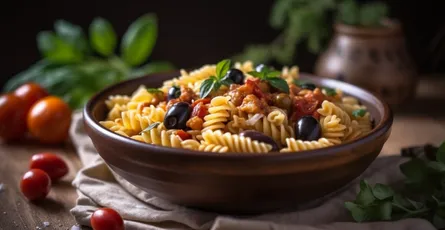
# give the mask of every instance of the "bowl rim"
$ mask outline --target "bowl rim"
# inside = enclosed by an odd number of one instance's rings
[[[301,159],[323,157],[347,150],[348,149],[359,147],[363,144],[371,141],[390,130],[393,122],[393,113],[387,102],[384,101],[381,97],[362,88],[348,83],[333,79],[321,77],[308,73],[299,73],[304,78],[313,78],[339,85],[343,85],[360,91],[371,96],[372,100],[378,101],[383,107],[383,116],[381,120],[367,135],[349,142],[345,142],[340,144],[313,150],[307,150],[296,152],[269,152],[264,154],[258,153],[252,153],[230,152],[222,154],[218,154],[211,152],[176,148],[144,143],[133,139],[129,137],[125,137],[105,128],[93,117],[92,110],[102,95],[121,87],[124,85],[131,85],[143,78],[147,78],[155,76],[162,77],[170,76],[174,78],[174,73],[178,74],[178,71],[169,71],[150,74],[145,76],[126,80],[109,86],[101,90],[88,100],[82,111],[84,123],[96,131],[109,138],[117,140],[123,144],[132,145],[142,150],[144,149],[151,154],[158,154],[172,156],[187,156],[214,158],[229,160],[252,159],[269,161],[272,159],[286,160],[291,159]],[[147,154],[144,150],[142,154]]]

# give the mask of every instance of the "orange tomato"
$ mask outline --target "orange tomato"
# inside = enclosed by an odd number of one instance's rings
[[[26,106],[21,99],[13,94],[8,94],[0,96],[0,138],[6,141],[17,139],[23,137],[26,132]]]
[[[34,103],[35,103],[39,100],[49,95],[47,91],[39,85],[31,82],[32,83],[27,83],[22,85],[14,91],[14,93],[17,97],[21,98],[26,105],[27,111],[32,107]]]
[[[54,144],[62,142],[67,139],[71,121],[71,110],[67,104],[61,99],[57,97],[53,96],[49,96],[42,99],[35,103],[31,109],[28,114],[27,120],[27,124],[29,132],[35,137],[43,143]]]

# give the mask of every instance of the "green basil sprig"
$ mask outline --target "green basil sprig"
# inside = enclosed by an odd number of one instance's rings
[[[154,123],[153,123],[146,128],[140,132],[140,134],[151,130],[155,128],[161,124],[161,122],[156,122]]]
[[[231,60],[227,59],[225,59],[217,63],[216,68],[216,76],[211,76],[202,83],[200,87],[200,97],[202,98],[206,98],[212,91],[214,92],[218,90],[222,85],[224,85],[228,86],[233,83],[229,78],[225,77],[227,73],[231,66]]]
[[[81,108],[92,95],[107,86],[126,79],[140,77],[152,73],[169,71],[176,68],[170,63],[163,61],[151,61],[145,64],[151,53],[157,37],[157,20],[153,14],[144,14],[132,23],[124,34],[121,43],[121,57],[115,54],[118,39],[110,22],[103,18],[95,18],[89,26],[89,36],[85,35],[81,27],[64,20],[57,20],[54,24],[54,31],[43,31],[37,34],[37,46],[43,59],[12,77],[5,85],[3,92],[10,92],[26,82],[34,82],[40,84],[51,94],[62,98],[74,109]]]
[[[443,142],[438,149],[436,155],[436,161],[431,161],[415,157],[399,166],[400,170],[405,177],[405,186],[402,191],[397,192],[387,185],[382,184],[370,185],[364,180],[360,181],[360,189],[354,201],[345,202],[345,206],[350,212],[353,219],[358,222],[381,221],[390,220],[394,221],[409,218],[422,218],[431,222],[437,229],[441,229],[445,228],[445,142]]]
[[[287,83],[284,79],[280,78],[281,72],[279,71],[270,70],[269,68],[265,67],[263,67],[261,71],[262,72],[252,71],[248,73],[248,74],[265,81],[275,88],[276,88],[283,92],[288,93],[289,93],[289,87]]]

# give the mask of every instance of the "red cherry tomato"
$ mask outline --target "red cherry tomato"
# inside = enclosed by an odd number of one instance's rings
[[[42,170],[38,169],[32,169],[25,173],[21,180],[20,185],[21,191],[26,198],[31,201],[44,199],[50,191],[51,185],[51,180],[47,173]]]
[[[192,117],[197,116],[201,118],[204,118],[208,113],[208,107],[201,102],[199,103],[193,107],[192,115],[191,115]]]
[[[176,134],[180,137],[182,141],[189,139],[192,139],[192,136],[188,133],[182,130],[178,130],[177,132],[176,130]]]
[[[39,85],[35,83],[30,82],[22,85],[14,91],[14,94],[18,97],[22,99],[26,106],[27,110],[27,111],[39,100],[49,95],[47,91]]]
[[[91,217],[91,221],[90,222],[93,229],[94,230],[124,230],[124,223],[122,218],[119,214],[119,213],[114,210],[110,208],[100,208],[93,213]]]
[[[30,168],[33,169],[40,169],[46,172],[50,177],[52,181],[55,181],[66,175],[68,173],[68,169],[67,165],[63,159],[56,155],[51,153],[40,153],[32,156],[30,164]]]
[[[30,133],[40,141],[43,143],[47,143],[51,144],[60,143],[67,139],[69,131],[71,120],[71,110],[69,106],[61,99],[57,97],[53,96],[48,96],[38,101],[31,109],[28,114],[27,121],[27,125]]]
[[[26,114],[27,112],[25,104],[24,105],[23,100],[13,94],[8,94],[0,96],[0,138],[7,141],[18,139],[24,136],[26,132]]]

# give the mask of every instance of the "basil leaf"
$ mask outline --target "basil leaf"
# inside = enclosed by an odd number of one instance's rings
[[[375,197],[380,200],[384,200],[388,198],[391,198],[394,194],[394,192],[389,186],[377,183],[372,189],[372,192]]]
[[[121,51],[123,59],[128,65],[132,66],[136,66],[141,64],[146,61],[148,57],[149,57],[156,42],[157,36],[157,20],[155,15],[151,14],[147,14],[142,16],[130,25],[128,29],[125,33],[122,39],[121,47]]]
[[[41,60],[31,66],[27,69],[21,72],[20,72],[7,81],[3,89],[4,92],[10,92],[14,90],[24,83],[32,81],[35,82],[39,82],[43,75],[45,71],[58,67],[58,65],[47,61],[48,60]]]
[[[429,168],[436,172],[440,173],[445,172],[445,164],[442,163],[442,162],[430,161],[432,162],[428,162],[428,168]]]
[[[64,20],[57,20],[54,25],[55,31],[58,37],[71,44],[79,51],[82,53],[87,53],[89,50],[88,42],[86,37],[81,27]]]
[[[215,81],[213,79],[209,78],[202,82],[200,88],[200,97],[202,98],[206,98],[211,92],[213,90],[214,84]]]
[[[115,48],[117,43],[117,39],[116,34],[110,22],[103,18],[99,17],[94,19],[90,25],[89,29],[90,41],[92,47],[95,51],[104,56],[109,56],[114,53]]]
[[[368,220],[367,214],[366,214],[365,210],[361,208],[361,207],[354,203],[350,202],[345,202],[345,207],[350,211],[353,218],[356,222],[362,222]]]
[[[400,165],[399,167],[401,171],[410,181],[415,182],[419,182],[428,177],[427,172],[428,174],[427,168],[425,164],[422,160],[416,158],[411,160]]]
[[[279,71],[273,71],[265,73],[265,77],[268,78],[273,78],[281,76],[281,72]]]
[[[220,81],[222,85],[231,86],[229,85],[233,84],[233,81],[231,79],[227,78],[224,79]]]
[[[147,91],[148,92],[152,94],[156,94],[161,93],[163,94],[164,92],[163,91],[156,88],[148,88]]]
[[[38,32],[37,38],[37,42],[38,48],[41,54],[47,59],[52,62],[57,63],[64,64],[80,62],[83,57],[82,53],[78,50],[77,50],[75,46],[63,40],[57,36],[52,32],[48,31]]]
[[[216,76],[218,79],[222,79],[226,74],[230,68],[231,64],[231,60],[227,59],[226,59],[217,63],[216,70]]]
[[[364,109],[356,109],[358,110],[354,110],[352,113],[353,116],[357,118],[359,117],[363,117],[366,113],[366,110]]]
[[[130,78],[134,78],[143,76],[154,73],[165,72],[170,71],[175,69],[175,68],[170,62],[162,61],[157,61],[155,62],[151,62],[144,65],[137,69],[132,71],[129,76]]]
[[[270,84],[271,85],[276,88],[282,91],[282,92],[289,93],[289,86],[285,80],[281,78],[273,77],[275,78],[268,78],[266,79]]]
[[[155,128],[161,124],[161,122],[156,122],[150,125],[145,129],[141,131],[141,133],[149,131],[153,129],[154,128]]]
[[[437,161],[438,161],[445,164],[445,142],[443,142],[439,147],[437,151],[436,157]]]
[[[324,89],[327,96],[335,96],[337,93],[335,89],[324,87],[326,88],[322,88]]]
[[[372,190],[365,180],[362,180],[360,183],[360,191],[357,195],[355,203],[366,206],[374,202],[375,200],[375,198],[372,192]]]
[[[254,77],[261,79],[263,79],[263,73],[262,73],[255,71],[252,71],[248,72],[248,74],[253,76]]]
[[[389,201],[387,201],[379,205],[377,210],[376,211],[378,215],[374,216],[378,219],[376,220],[391,220],[392,208],[392,203]]]

